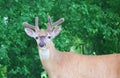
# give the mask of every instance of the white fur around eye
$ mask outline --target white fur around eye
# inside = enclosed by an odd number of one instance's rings
[[[48,33],[47,38],[50,39],[53,37]]]
[[[51,36],[48,36],[48,39],[51,39]]]

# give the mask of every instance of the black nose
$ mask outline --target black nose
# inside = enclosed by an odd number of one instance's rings
[[[45,45],[45,43],[39,43],[40,48],[41,47],[44,47]]]

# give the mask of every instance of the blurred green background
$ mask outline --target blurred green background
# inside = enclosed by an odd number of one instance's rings
[[[30,24],[34,24],[34,19],[37,15],[39,18],[39,24],[40,28],[46,28],[47,20],[48,16],[51,16],[54,22],[60,18],[63,17],[65,18],[65,22],[61,24],[62,26],[62,31],[59,36],[58,36],[53,40],[57,49],[61,51],[75,51],[78,53],[90,55],[99,55],[106,54],[119,53],[120,51],[120,0],[0,0],[0,78],[47,78],[46,73],[43,68],[40,61],[38,54],[37,47],[35,40],[27,36],[24,31],[24,26],[23,28],[22,23],[26,21],[30,23]]]

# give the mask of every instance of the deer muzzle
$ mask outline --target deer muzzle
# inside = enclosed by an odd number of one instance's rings
[[[45,43],[41,42],[39,44],[40,47],[45,47],[47,45]]]
[[[46,37],[45,36],[41,36],[40,39],[39,47],[40,46],[41,47],[45,47],[46,46],[45,39]]]

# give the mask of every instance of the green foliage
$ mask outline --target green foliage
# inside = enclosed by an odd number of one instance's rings
[[[7,78],[6,74],[7,68],[4,66],[0,64],[0,78]]]
[[[48,78],[47,75],[46,71],[45,71],[41,73],[41,78]]]
[[[46,28],[47,22],[47,18],[50,14],[51,18],[52,16],[53,22],[57,20],[62,17],[64,17],[65,21],[62,25],[62,31],[59,36],[58,36],[53,40],[55,44],[56,48],[62,51],[70,51],[70,49],[73,49],[79,53],[90,54],[101,54],[118,53],[120,52],[119,47],[120,49],[120,6],[119,8],[120,1],[118,0],[113,1],[111,0],[105,1],[107,0],[62,0],[64,1],[58,0],[60,1],[54,0],[30,0],[32,1],[26,0],[1,0],[0,3],[0,56],[0,65],[2,65],[2,71],[0,68],[0,72],[5,71],[5,73],[0,74],[1,77],[6,76],[6,68],[3,67],[7,67],[7,77],[10,78],[38,78],[41,76],[45,76],[45,73],[40,72],[44,72],[38,55],[36,41],[31,38],[30,38],[26,35],[24,31],[24,28],[21,23],[26,21],[32,24],[34,24],[34,17],[37,16],[39,17],[39,26],[42,28]],[[80,45],[86,46],[83,48],[81,48],[82,46]],[[84,52],[82,52],[83,50],[84,49]]]

